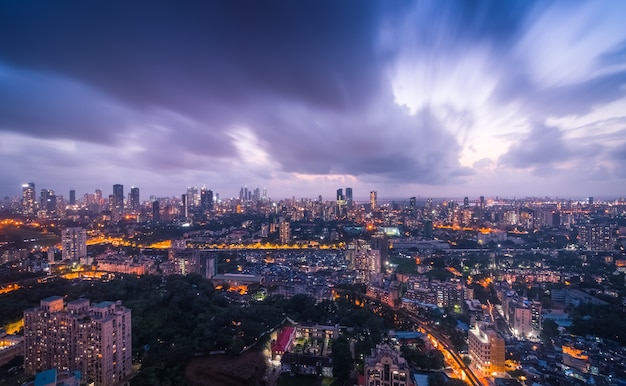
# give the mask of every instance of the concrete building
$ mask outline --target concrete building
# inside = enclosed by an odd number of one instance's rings
[[[472,366],[476,368],[486,376],[499,375],[505,373],[505,341],[495,330],[488,328],[484,325],[477,324],[475,328],[470,330],[468,336],[468,340],[469,354]]]
[[[23,349],[23,337],[16,335],[7,335],[4,330],[0,330],[0,366],[5,365],[17,356],[22,355]]]
[[[27,216],[31,216],[35,214],[37,209],[35,186],[34,182],[30,182],[22,185],[22,202],[23,214]]]
[[[131,375],[131,356],[132,350],[131,327],[131,311],[119,302],[105,302],[94,304],[83,298],[64,304],[63,297],[53,296],[40,301],[39,307],[24,311],[24,366],[26,374],[33,375],[39,372],[54,369],[61,371],[80,371],[85,382],[92,382],[97,386],[114,385]]]
[[[85,258],[87,254],[86,244],[87,238],[85,229],[78,227],[64,229],[62,233],[62,256],[63,260],[69,260],[72,262],[79,262],[81,258]]]
[[[404,358],[400,356],[400,354],[387,344],[382,344],[377,346],[372,351],[372,355],[365,358],[364,373],[366,386],[406,386],[411,384],[408,364]]]
[[[290,222],[286,220],[282,219],[281,219],[279,227],[279,232],[280,242],[283,244],[289,244],[291,241],[291,233]]]

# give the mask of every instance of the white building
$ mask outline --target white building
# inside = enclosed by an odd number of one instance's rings
[[[87,255],[86,243],[87,239],[86,230],[79,227],[65,228],[62,233],[62,256],[63,260],[69,260],[72,262],[79,262],[81,258],[85,258]]]

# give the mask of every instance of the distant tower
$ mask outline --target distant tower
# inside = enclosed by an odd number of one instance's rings
[[[112,213],[117,214],[117,198],[114,194],[110,194],[112,195],[109,195],[109,209]]]
[[[22,185],[22,203],[23,213],[28,216],[29,215],[34,215],[36,211],[35,186],[35,182],[31,182]]]
[[[86,230],[79,227],[73,227],[71,228],[67,228],[62,231],[62,256],[63,260],[68,260],[72,262],[79,262],[81,258],[87,257],[86,240],[87,242]]]
[[[188,187],[187,190],[187,201],[188,207],[193,208],[197,207],[198,206],[200,201],[200,197],[198,195],[198,191],[197,187],[193,186],[195,187]]]
[[[262,195],[262,199],[263,201],[267,201],[268,198],[267,193],[267,188],[264,187],[263,190]]]
[[[464,208],[468,208],[469,206],[469,199],[466,195],[464,198]]]
[[[415,214],[416,212],[416,197],[410,197],[410,201],[409,208],[411,214]]]
[[[376,209],[377,205],[377,192],[375,191],[371,191],[370,194],[370,202],[371,208],[372,210]]]
[[[594,204],[594,197],[592,196],[591,195],[588,199],[588,203],[590,206]]]
[[[352,208],[353,206],[353,191],[351,187],[347,187],[349,188],[346,188],[346,195],[345,197],[348,208]]]
[[[47,214],[51,214],[56,213],[56,196],[53,190],[42,189],[40,193],[40,209],[45,210]]]
[[[154,200],[152,204],[152,216],[153,222],[158,222],[161,220],[160,217],[160,205],[158,200]]]
[[[341,189],[337,189],[336,194],[336,199],[339,203],[339,201],[343,201],[344,199],[343,193],[343,189],[339,188]]]
[[[121,214],[124,208],[124,200],[123,185],[119,184],[115,184],[114,186],[113,184],[113,194],[115,197],[115,207],[119,215],[120,214]]]
[[[205,186],[201,189],[200,198],[200,205],[202,210],[205,211],[209,211],[213,209],[213,194],[212,190],[208,190]]]
[[[281,219],[279,227],[279,234],[280,240],[282,244],[287,244],[291,242],[290,222],[283,219]]]
[[[186,194],[184,194],[181,196],[182,208],[182,215],[186,220],[188,217],[188,198]]]
[[[97,204],[101,205],[103,204],[102,199],[103,199],[102,190],[100,189],[96,189],[95,192],[95,199]]]
[[[69,204],[71,205],[75,205],[76,203],[76,191],[72,189],[72,190],[69,191]]]
[[[130,206],[133,211],[138,211],[140,208],[140,199],[139,188],[137,187],[131,187],[130,196]]]

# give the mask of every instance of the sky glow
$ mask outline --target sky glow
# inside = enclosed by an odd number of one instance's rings
[[[238,196],[240,186],[267,188],[271,198],[302,197],[331,199],[338,188],[353,187],[355,197],[365,200],[372,189],[380,198],[489,196],[624,197],[626,188],[626,2],[617,1],[432,1],[196,2],[176,3],[155,1],[33,2],[0,2],[0,196],[19,195],[22,183],[34,181],[38,189],[47,188],[67,197],[69,189],[76,189],[79,196],[100,187],[106,194],[114,183],[140,187],[143,197],[180,195],[189,186],[206,186],[224,197]]]

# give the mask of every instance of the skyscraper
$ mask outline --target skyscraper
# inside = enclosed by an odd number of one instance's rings
[[[415,214],[416,212],[416,197],[410,197],[410,202],[409,209],[411,214]]]
[[[96,189],[95,192],[95,200],[97,204],[101,205],[103,204],[102,199],[103,201],[103,197],[102,190],[100,189]]]
[[[117,184],[113,185],[113,194],[115,197],[115,209],[117,210],[118,214],[121,214],[124,208],[124,200],[123,185],[121,184]]]
[[[28,216],[29,215],[34,215],[36,212],[35,186],[35,182],[31,182],[22,185],[22,203],[23,213]]]
[[[130,208],[134,211],[138,211],[140,208],[140,203],[139,188],[137,187],[131,187],[130,198]]]
[[[370,194],[370,202],[371,208],[372,210],[376,209],[377,205],[377,192],[375,191],[371,191]]]
[[[76,203],[76,191],[73,189],[69,191],[69,204],[71,205],[75,205]]]
[[[161,220],[160,213],[160,205],[158,200],[154,200],[152,204],[152,218],[153,222],[158,222]]]
[[[280,219],[279,230],[279,237],[282,244],[287,244],[291,242],[291,237],[290,222],[284,219]]]
[[[67,228],[62,231],[62,256],[63,260],[69,260],[73,262],[79,262],[81,257],[82,258],[87,256],[86,244],[87,238],[85,229],[78,227],[73,227],[71,228]]]
[[[346,189],[346,193],[345,198],[348,208],[352,208],[353,206],[353,191],[351,187],[347,187]]]
[[[80,371],[87,383],[93,382],[97,386],[105,386],[117,384],[131,374],[132,367],[131,311],[119,302],[103,302],[91,305],[88,299],[81,298],[65,304],[61,296],[53,296],[40,301],[40,307],[24,310],[24,366],[26,374],[31,375],[43,370],[54,369],[65,371]]]
[[[213,209],[213,192],[205,187],[203,187],[201,191],[201,209],[204,211],[209,211]]]
[[[183,194],[181,197],[181,201],[182,207],[181,214],[185,220],[186,219],[188,218],[188,198],[186,194]]]
[[[53,190],[42,189],[40,193],[40,209],[45,210],[48,214],[52,214],[56,213],[56,196]]]
[[[194,208],[200,205],[200,197],[198,192],[198,188],[194,186],[187,188],[187,202],[188,208]]]

